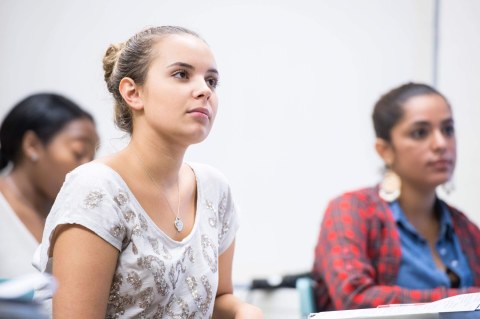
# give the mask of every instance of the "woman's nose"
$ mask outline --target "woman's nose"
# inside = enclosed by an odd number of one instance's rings
[[[448,137],[440,130],[435,130],[437,131],[434,131],[432,139],[432,145],[434,149],[445,149],[447,145],[448,141],[447,142]]]
[[[212,90],[205,80],[203,78],[196,81],[196,85],[193,94],[195,98],[204,98],[207,100],[209,99],[212,94]]]

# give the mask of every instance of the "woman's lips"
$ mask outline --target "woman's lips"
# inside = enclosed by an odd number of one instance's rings
[[[210,112],[207,108],[201,107],[200,108],[196,108],[189,111],[187,112],[195,116],[202,117],[210,119],[211,115],[210,116]]]
[[[429,162],[429,166],[435,169],[436,170],[450,170],[453,165],[453,162],[450,160],[444,159],[440,159],[442,160],[437,160]]]

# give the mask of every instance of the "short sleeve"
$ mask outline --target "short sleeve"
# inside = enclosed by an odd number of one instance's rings
[[[215,227],[218,238],[218,253],[221,254],[230,247],[234,239],[239,226],[239,221],[238,208],[234,200],[230,186],[225,176],[217,169],[208,165],[197,163],[188,163],[195,173],[197,181],[197,185],[201,202],[205,204],[207,208],[215,213],[215,218],[209,221],[211,227]]]
[[[221,200],[218,211],[219,227],[219,254],[221,254],[230,246],[234,239],[237,231],[239,227],[239,223],[238,208],[233,199],[230,187],[227,185],[224,195]]]
[[[115,171],[103,164],[97,163],[89,163],[79,167],[67,175],[66,179],[47,218],[42,240],[37,256],[41,260],[34,260],[34,264],[41,271],[45,271],[49,260],[50,244],[56,227],[63,224],[78,224],[92,231],[120,251],[127,235],[127,230],[123,216],[122,207],[128,200],[128,194]]]

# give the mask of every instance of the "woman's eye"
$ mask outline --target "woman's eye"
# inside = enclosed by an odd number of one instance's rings
[[[86,155],[82,152],[73,152],[73,154],[76,160],[78,161],[82,160],[85,156]]]
[[[422,128],[414,130],[411,133],[411,137],[415,139],[421,139],[427,136],[428,132],[426,129]]]
[[[218,79],[214,78],[208,78],[206,81],[209,86],[213,88],[216,88],[218,85]]]
[[[449,137],[454,135],[455,131],[454,126],[452,125],[448,125],[443,128],[444,135],[449,136]]]
[[[188,78],[188,74],[187,72],[183,70],[180,70],[173,73],[173,77],[181,79],[186,79]]]
[[[87,159],[87,160],[91,160],[92,156],[90,156],[91,151],[86,147],[84,146],[80,147],[76,147],[75,149],[72,149],[72,154],[76,161],[83,161]]]

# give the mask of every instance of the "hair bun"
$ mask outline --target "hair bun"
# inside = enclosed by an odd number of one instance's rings
[[[115,66],[118,60],[122,50],[124,48],[125,44],[126,43],[120,43],[116,44],[111,44],[107,49],[104,57],[103,60],[104,78],[107,84],[109,91],[113,93],[111,86],[111,82],[110,80],[111,76],[114,71]]]

